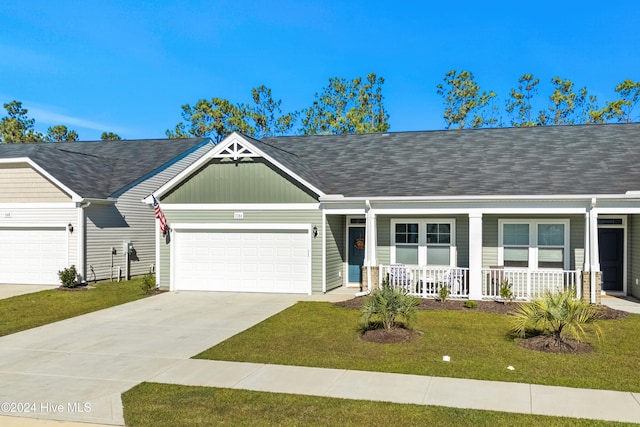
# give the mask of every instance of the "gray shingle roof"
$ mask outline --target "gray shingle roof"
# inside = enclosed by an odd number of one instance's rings
[[[595,125],[412,132],[359,135],[299,136],[267,138],[257,146],[328,194],[340,194],[353,197],[519,195],[570,195],[623,194],[628,191],[640,191],[640,170],[636,159],[640,159],[640,123]]]
[[[63,143],[17,144],[0,144],[0,158],[11,158],[28,157],[66,186],[82,197],[102,199],[115,196],[122,190],[138,180],[171,163],[189,153],[209,140],[204,138],[194,138],[192,139],[164,139],[80,142]]]

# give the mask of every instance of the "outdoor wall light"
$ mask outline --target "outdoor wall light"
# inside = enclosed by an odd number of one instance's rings
[[[315,225],[312,230],[312,234],[315,239],[318,235],[318,229]]]
[[[70,222],[67,227],[69,232],[72,233],[73,233],[74,228],[72,224]]]

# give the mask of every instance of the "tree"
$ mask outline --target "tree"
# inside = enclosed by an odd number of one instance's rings
[[[276,101],[272,99],[271,89],[263,85],[256,88],[252,89],[252,93],[253,105],[246,107],[250,116],[254,123],[255,135],[251,135],[258,138],[282,135],[287,134],[293,127],[297,118],[296,112],[283,115],[280,106],[282,102],[281,100]]]
[[[111,132],[103,132],[101,135],[101,140],[106,141],[116,141],[121,140],[121,138],[118,134]]]
[[[540,111],[538,118],[539,125],[562,125],[580,123],[586,121],[585,117],[589,117],[589,108],[593,109],[595,102],[595,97],[589,97],[586,87],[584,87],[575,92],[573,88],[575,84],[568,79],[562,79],[558,77],[554,77],[551,81],[555,88],[553,92],[549,97],[551,104],[546,110]],[[591,100],[591,104],[586,103]],[[589,107],[585,110],[585,106]]]
[[[596,322],[598,318],[598,312],[595,307],[585,302],[576,299],[572,290],[555,293],[547,291],[542,299],[534,301],[528,304],[521,304],[512,318],[512,331],[521,337],[525,337],[527,333],[532,330],[552,337],[556,347],[568,347],[567,338],[572,338],[580,341],[586,336],[592,333],[600,338],[602,332]]]
[[[166,134],[169,138],[210,137],[217,143],[233,131],[239,131],[252,136],[256,130],[248,123],[249,113],[246,107],[241,104],[235,105],[225,99],[219,98],[212,98],[210,102],[204,99],[200,100],[193,107],[188,104],[182,106],[182,114],[183,122],[178,124],[173,131],[167,129]]]
[[[9,103],[5,103],[4,106],[8,114],[0,120],[0,142],[5,143],[26,143],[41,142],[43,138],[41,133],[35,131],[34,126],[35,120],[27,117],[28,110],[23,108],[21,102],[15,100]]]
[[[464,70],[459,73],[454,69],[446,73],[443,84],[437,84],[437,93],[443,97],[445,106],[444,118],[446,125],[446,129],[451,129],[452,126],[457,126],[458,129],[469,128],[476,128],[493,125],[497,123],[498,119],[495,115],[495,109],[491,108],[488,115],[486,111],[492,99],[497,95],[492,91],[487,92],[481,91],[479,85],[475,82],[473,73]]]
[[[607,116],[608,119],[615,119],[619,122],[623,122],[630,123],[632,120],[632,112],[640,99],[640,82],[634,82],[629,79],[627,79],[615,87],[615,91],[620,95],[620,99],[612,102],[607,102],[608,109]]]
[[[361,134],[387,131],[390,127],[388,123],[389,117],[384,108],[383,102],[382,87],[385,80],[381,77],[377,77],[375,73],[370,73],[364,80],[359,77],[350,81],[343,78],[330,78],[328,87],[324,88],[322,94],[314,94],[315,100],[310,108],[303,110],[302,127],[299,131],[304,134]]]
[[[515,127],[526,127],[535,126],[536,122],[532,114],[532,100],[538,91],[539,78],[534,78],[533,74],[524,74],[518,80],[519,84],[516,91],[515,87],[511,89],[510,98],[507,102],[506,107],[506,111],[512,116],[511,125]]]
[[[57,125],[48,128],[46,138],[45,138],[47,142],[74,142],[78,140],[78,133],[74,130],[70,130],[64,125]]]

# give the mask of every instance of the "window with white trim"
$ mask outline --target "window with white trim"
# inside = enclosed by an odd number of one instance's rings
[[[569,220],[499,220],[499,262],[506,267],[540,269],[569,269]]]
[[[449,266],[454,266],[456,262],[455,255],[455,219],[406,220],[398,219],[392,221],[392,239],[391,262],[416,265]]]

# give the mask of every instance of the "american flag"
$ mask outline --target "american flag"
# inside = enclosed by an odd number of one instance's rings
[[[153,197],[153,203],[155,215],[155,218],[159,220],[160,224],[160,231],[164,234],[166,234],[167,230],[167,225],[165,216],[155,196],[151,196]]]

